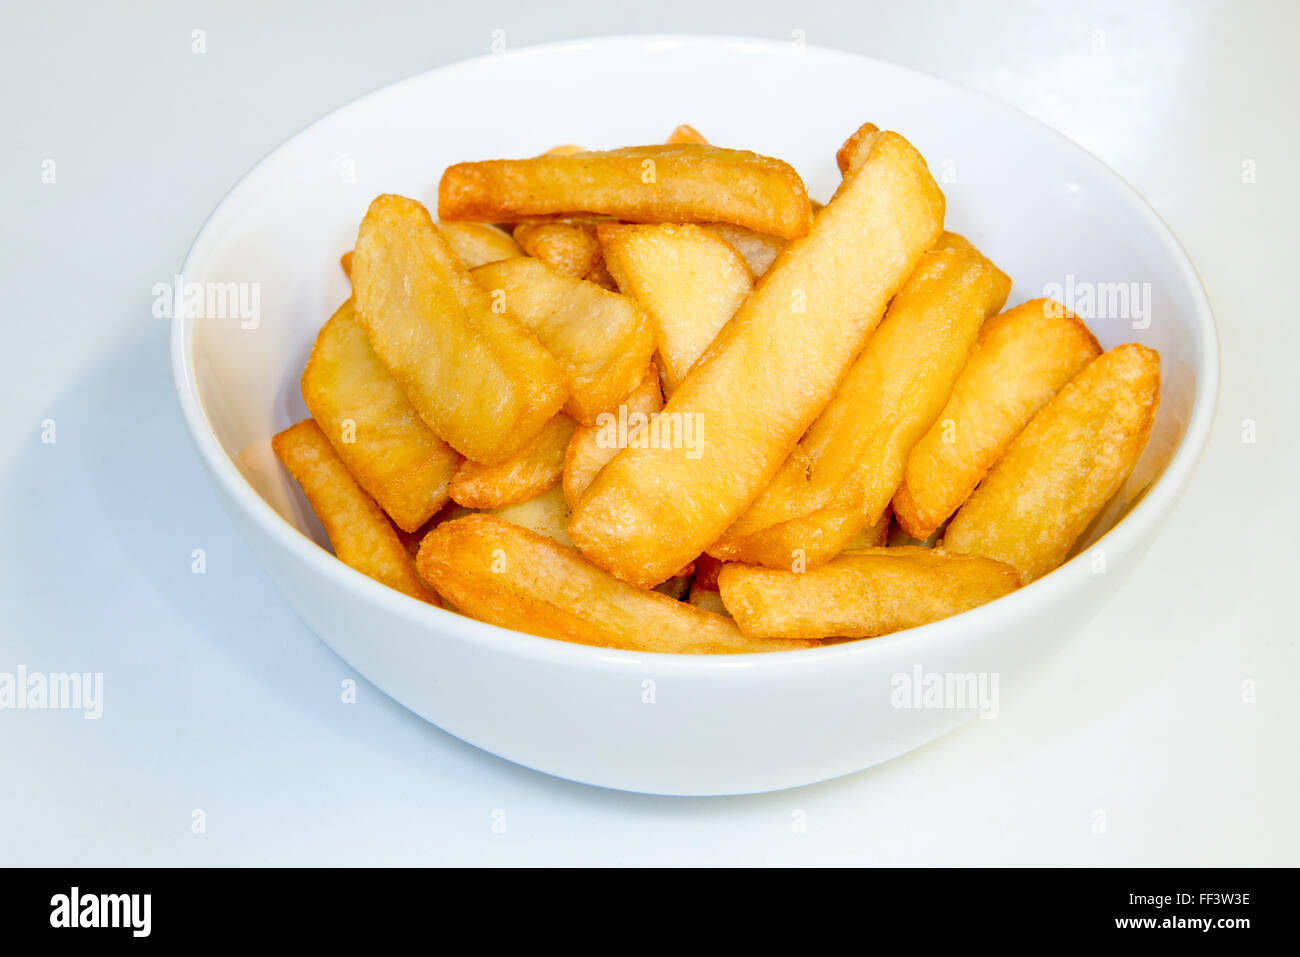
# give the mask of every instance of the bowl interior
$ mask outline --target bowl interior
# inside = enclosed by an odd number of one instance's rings
[[[447,164],[470,159],[531,155],[565,142],[600,148],[660,141],[679,123],[690,122],[718,145],[746,148],[787,159],[801,172],[814,199],[828,199],[840,179],[833,155],[844,138],[866,119],[902,133],[921,150],[948,198],[947,227],[967,236],[1015,280],[1008,305],[1051,294],[1082,315],[1105,347],[1136,340],[1160,350],[1164,383],[1156,431],[1133,478],[1081,543],[1082,548],[1109,529],[1167,467],[1192,422],[1202,443],[1217,386],[1217,352],[1207,303],[1194,272],[1161,222],[1113,173],[1061,136],[1008,107],[922,74],[869,59],[787,44],[707,38],[624,38],[557,45],[486,57],[420,75],[349,104],[287,141],[243,178],[205,225],[176,283],[181,298],[203,284],[204,316],[174,323],[177,387],[196,433],[209,433],[220,453],[213,469],[234,476],[227,461],[273,510],[323,545],[327,541],[301,495],[270,453],[269,436],[306,415],[297,384],[316,330],[350,292],[337,260],[351,245],[369,200],[382,191],[417,197],[435,211],[438,178]]]

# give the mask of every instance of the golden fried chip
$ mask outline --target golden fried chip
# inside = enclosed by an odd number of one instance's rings
[[[530,329],[563,367],[568,395],[564,411],[584,425],[594,424],[599,413],[614,410],[641,380],[655,345],[649,319],[639,305],[629,298],[601,288],[592,283],[562,275],[537,259],[515,258],[473,269],[473,278],[498,307],[507,309]]]
[[[699,132],[689,125],[685,124],[681,124],[673,130],[665,142],[669,144],[691,143],[698,144],[706,144],[709,142]]]
[[[837,164],[842,174],[846,174],[854,163],[855,159],[864,140],[871,135],[880,131],[876,125],[868,122],[859,127],[842,145],[836,154]]]
[[[663,404],[659,372],[652,362],[641,382],[624,400],[617,411],[602,414],[605,421],[593,426],[579,426],[575,431],[566,450],[562,480],[564,495],[570,507],[574,507],[596,476],[620,449],[627,446],[630,438],[648,425],[649,415],[661,410]]]
[[[763,276],[769,269],[786,242],[784,239],[726,223],[711,223],[704,227],[727,242],[745,259],[752,275],[756,279]]]
[[[543,536],[491,516],[475,514],[438,525],[424,540],[417,559],[418,573],[466,614],[484,621],[541,636],[605,647],[660,653],[713,653],[787,650],[808,647],[808,643],[744,637],[729,619],[702,611],[654,591],[635,588],[616,579],[575,552]]]
[[[584,278],[588,281],[600,286],[609,291],[618,292],[618,288],[605,263],[602,255],[594,266]]]
[[[851,550],[886,546],[892,515],[892,511],[888,506],[875,523],[864,527],[846,543],[845,550]]]
[[[873,637],[929,623],[973,608],[1013,591],[1019,586],[1015,568],[992,559],[955,555],[925,548],[901,547],[846,551],[821,567],[801,573],[728,563],[720,571],[719,585],[722,601],[743,632],[788,637]]]
[[[1109,350],[1092,361],[1043,406],[1010,446],[948,525],[942,544],[950,551],[992,557],[1015,566],[1026,584],[1053,569],[1065,559],[1074,543],[1119,488],[1136,463],[1150,433],[1158,405],[1160,380],[1158,352],[1137,344],[1125,344]]]
[[[623,148],[619,150],[454,164],[445,171],[438,190],[440,219],[509,222],[533,219],[608,216],[632,222],[727,222],[791,239],[807,233],[812,217],[805,186],[793,168],[781,161],[749,152],[696,144],[675,144]]]
[[[965,237],[960,234],[945,230],[941,235],[933,248],[934,250],[951,249],[959,249],[974,250],[976,247]]]
[[[448,242],[463,266],[467,269],[506,258],[526,255],[510,234],[491,224],[468,222],[436,222],[435,226]],[[353,252],[349,251],[341,257],[340,264],[347,276],[351,278]]]
[[[513,237],[526,254],[541,260],[563,275],[583,279],[600,263],[601,247],[596,235],[596,223],[589,221],[567,222],[522,222],[515,226]]]
[[[833,557],[864,527],[878,524],[899,484],[912,446],[930,427],[946,401],[985,319],[1003,306],[1011,281],[973,247],[959,245],[929,250],[893,300],[886,315],[830,401],[762,494],[709,551],[718,557],[780,568],[814,567]]]
[[[510,523],[530,530],[553,540],[566,547],[573,548],[567,533],[570,511],[565,500],[562,489],[557,483],[535,498],[491,510],[490,514]]]
[[[987,320],[946,405],[932,426],[911,451],[903,481],[893,500],[898,523],[912,538],[927,540],[966,500],[1006,448],[1040,408],[1102,350],[1089,330],[1060,304],[1047,299],[1035,299]]]
[[[687,599],[690,604],[702,610],[729,617],[730,613],[726,608],[718,591],[692,584]]]
[[[734,522],[772,477],[826,403],[883,314],[885,306],[941,232],[944,199],[918,152],[902,137],[886,131],[871,138],[864,160],[849,172],[806,238],[788,244],[771,270],[664,407],[659,419],[682,424],[673,441],[622,450],[599,474],[574,511],[569,534],[583,554],[628,582],[648,587],[662,581],[711,544]]]
[[[937,547],[942,536],[938,530],[926,539],[917,539],[906,532],[896,521],[892,521],[887,529],[886,538],[882,544],[890,547],[903,546],[912,546]]]
[[[554,417],[525,447],[505,461],[492,465],[463,460],[451,476],[447,490],[453,500],[466,507],[484,509],[497,508],[534,498],[559,482],[563,470],[565,454],[576,425],[573,419],[562,413]]]
[[[454,251],[464,267],[468,269],[507,258],[524,255],[524,251],[512,236],[496,226],[484,223],[468,222],[439,222],[434,224]]]
[[[380,508],[354,480],[326,437],[312,419],[305,419],[272,438],[272,449],[300,485],[310,505],[324,528],[338,558],[356,570],[403,593],[435,605],[440,604],[437,596],[418,576],[411,558],[394,528]]]
[[[655,332],[666,394],[670,395],[750,293],[754,284],[748,267],[741,255],[719,236],[692,224],[629,225],[601,224],[598,233],[605,261],[621,292],[639,302],[650,317]]]
[[[398,196],[384,195],[373,201],[362,223],[354,251],[353,278],[355,308],[373,348],[427,424],[446,442],[470,459],[487,463],[501,462],[522,448],[559,410],[565,399],[564,375],[558,363],[510,312],[496,310],[488,296],[470,277],[421,204]]]
[[[301,380],[301,391],[309,412],[358,483],[381,506],[399,528],[409,532],[421,527],[448,499],[448,481],[461,458],[424,423],[400,387],[374,353],[348,299],[325,324],[318,335]]]
[[[708,548],[711,553],[726,560],[799,571],[821,564],[842,550],[864,528],[866,521],[864,506],[833,502],[805,516],[797,516],[743,537],[733,538],[729,533]]]

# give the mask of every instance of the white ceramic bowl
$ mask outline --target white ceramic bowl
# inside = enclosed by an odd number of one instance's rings
[[[489,56],[426,72],[346,105],[287,141],[246,175],[205,223],[182,269],[186,282],[257,284],[261,318],[174,319],[172,333],[175,388],[198,450],[243,537],[302,617],[339,655],[395,699],[445,730],[504,758],[562,777],[615,788],[669,794],[743,793],[795,786],[866,768],[928,742],[972,717],[974,709],[895,708],[895,674],[995,673],[1005,695],[1100,607],[1139,557],[1184,489],[1207,440],[1218,388],[1217,336],[1210,308],[1192,264],[1160,218],[1116,174],[1063,137],[1011,108],[926,75],[854,55],[765,41],[696,37],[630,37],[566,43]],[[333,558],[300,492],[269,453],[269,436],[305,415],[297,383],[316,330],[350,290],[336,260],[350,246],[370,198],[384,191],[413,196],[433,208],[443,167],[460,160],[535,154],[561,142],[605,148],[660,140],[679,123],[690,122],[712,140],[788,159],[802,173],[814,198],[828,199],[838,181],[834,150],[866,119],[903,133],[924,153],[948,197],[948,228],[964,233],[1015,279],[1011,304],[1040,295],[1052,282],[1079,292],[1096,283],[1137,282],[1151,309],[1089,322],[1105,347],[1134,339],[1160,349],[1165,384],[1155,433],[1136,480],[1086,537],[1091,550],[1017,593],[957,617],[892,636],[805,651],[764,655],[685,657],[609,651],[524,635],[423,605],[358,574]],[[1134,489],[1154,477],[1154,483],[1130,510]]]

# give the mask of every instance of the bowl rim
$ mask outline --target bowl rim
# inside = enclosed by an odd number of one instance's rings
[[[1049,604],[1080,588],[1093,574],[1080,553],[1048,574],[993,602],[939,621],[879,637],[799,650],[715,655],[693,655],[613,649],[536,636],[484,622],[428,604],[390,588],[349,567],[279,514],[245,479],[220,444],[203,408],[193,367],[192,319],[184,319],[184,309],[174,308],[170,331],[170,349],[174,386],[187,430],[200,458],[232,507],[239,508],[267,535],[320,577],[323,586],[350,590],[362,600],[440,636],[484,645],[502,654],[571,666],[651,664],[657,672],[700,673],[739,668],[767,670],[817,666],[828,660],[887,654],[903,641],[917,648],[956,638],[963,632],[982,634],[1019,619],[1021,607]],[[213,225],[233,196],[267,160],[297,138],[342,111],[434,74],[482,69],[486,66],[602,47],[647,54],[693,47],[718,52],[865,61],[941,85],[955,95],[978,98],[989,108],[1010,115],[1074,150],[1099,179],[1108,183],[1164,247],[1194,303],[1194,328],[1201,354],[1191,412],[1172,458],[1132,509],[1098,539],[1120,554],[1135,550],[1153,534],[1186,488],[1207,447],[1220,392],[1220,354],[1218,329],[1204,284],[1186,251],[1167,224],[1138,191],[1103,161],[1046,123],[990,95],[944,78],[879,58],[810,44],[798,48],[789,41],[712,34],[632,34],[546,43],[455,61],[397,80],[332,109],[270,149],[240,176],[204,221],[188,250],[179,274],[185,279],[202,253]]]

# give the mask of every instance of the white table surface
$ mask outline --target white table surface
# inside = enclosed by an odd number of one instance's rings
[[[997,4],[736,2],[413,4],[248,1],[218,4],[42,4],[0,13],[4,296],[0,423],[0,669],[104,672],[104,717],[95,722],[69,711],[0,711],[0,865],[496,863],[1127,864],[1300,863],[1297,817],[1300,646],[1295,619],[1300,462],[1295,403],[1300,333],[1294,295],[1300,142],[1294,110],[1300,16],[1294,3]],[[489,50],[496,29],[511,47],[566,38],[638,32],[705,32],[791,38],[894,60],[985,91],[1045,119],[1110,164],[1146,196],[1185,244],[1212,296],[1223,339],[1223,393],[1207,457],[1173,518],[1118,596],[1030,688],[1004,702],[999,720],[975,722],[895,762],[829,783],[767,796],[670,800],[597,790],[518,768],[444,735],[360,680],[356,705],[340,703],[340,681],[354,676],[294,615],[233,532],[185,437],[171,389],[165,322],[150,316],[153,283],[171,279],[201,221],[242,173],[287,136],[341,103],[414,72]],[[194,548],[206,550],[207,574],[191,574]],[[192,30],[206,30],[206,53],[192,53]],[[40,441],[45,419],[55,420],[57,442]],[[42,183],[44,160],[55,160],[56,182]],[[493,831],[495,811],[506,811],[505,833]]]

